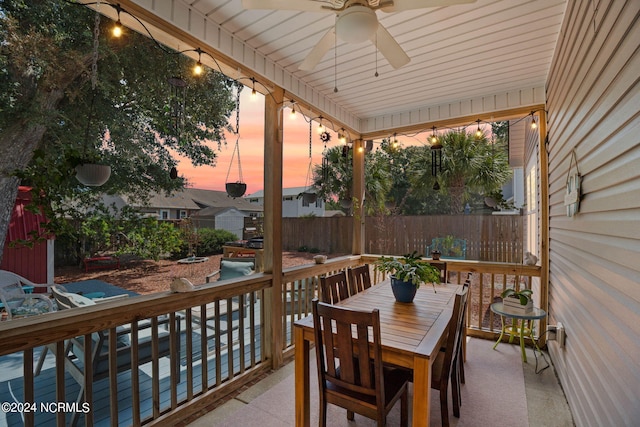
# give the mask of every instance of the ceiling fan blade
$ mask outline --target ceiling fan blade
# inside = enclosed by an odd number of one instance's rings
[[[473,3],[478,0],[393,0],[392,5],[384,6],[380,9],[384,12],[397,12],[418,9],[436,7],[443,7],[461,4]]]
[[[334,46],[335,42],[335,29],[332,27],[320,40],[309,53],[307,56],[299,66],[298,70],[309,71],[313,70],[322,59],[327,52]]]
[[[410,59],[393,37],[379,22],[378,27],[376,32],[372,38],[372,41],[376,44],[378,49],[395,70],[409,63]]]
[[[310,0],[242,0],[242,7],[245,9],[258,9],[281,10],[289,10],[315,12],[326,12],[330,10],[329,3],[321,2]]]

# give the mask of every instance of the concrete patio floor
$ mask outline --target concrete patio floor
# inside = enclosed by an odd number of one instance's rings
[[[536,360],[532,348],[527,348],[528,363],[521,363],[519,345],[500,344],[496,350],[492,350],[493,342],[472,338],[468,341],[468,354],[465,369],[467,382],[462,388],[461,418],[454,418],[451,412],[451,399],[449,394],[450,425],[454,426],[531,427],[572,427],[574,423],[564,394],[558,382],[553,366],[536,373]],[[192,423],[189,427],[258,425],[262,427],[279,426],[294,426],[294,364],[291,362],[258,383]],[[354,423],[347,420],[344,410],[329,405],[327,426],[367,426],[376,424],[357,415]],[[318,400],[315,366],[311,367],[311,426],[317,423]],[[431,425],[440,425],[439,394],[433,389],[432,398]],[[399,409],[397,404],[387,420],[389,425],[399,425]],[[538,371],[546,365],[546,361],[537,353]]]

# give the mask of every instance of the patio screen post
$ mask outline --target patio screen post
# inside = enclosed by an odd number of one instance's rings
[[[282,312],[282,300],[280,296],[282,291],[282,202],[283,148],[283,134],[282,105],[284,92],[282,88],[277,87],[265,96],[264,159],[264,260],[264,272],[273,274],[272,287],[266,293],[265,307],[267,311],[265,318],[266,335],[267,339],[265,350],[272,361],[272,365],[275,370],[283,364],[283,337],[280,325]]]
[[[365,188],[364,165],[365,152],[364,147],[364,140],[358,139],[353,142],[353,179],[352,183],[353,205],[353,226],[352,249],[352,254],[359,255],[364,253],[365,229],[365,217],[364,208]]]

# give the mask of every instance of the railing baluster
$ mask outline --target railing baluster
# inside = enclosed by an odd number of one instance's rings
[[[132,415],[133,425],[140,425],[141,419],[140,394],[140,386],[138,369],[139,351],[138,345],[139,339],[139,330],[137,321],[133,321],[131,324],[130,341],[131,339],[131,378],[132,400]]]
[[[160,413],[160,398],[159,375],[159,361],[158,328],[158,316],[151,317],[151,334],[152,346],[151,344],[152,352],[152,374],[151,376],[152,386],[153,418],[159,417]]]

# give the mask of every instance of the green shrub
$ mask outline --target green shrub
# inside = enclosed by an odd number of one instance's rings
[[[198,230],[199,243],[198,241],[198,254],[203,256],[223,253],[223,245],[227,242],[237,240],[237,236],[233,233],[226,230],[207,228],[202,228]]]
[[[314,253],[315,254],[320,252],[320,249],[314,247],[310,249],[309,250],[310,253]]]
[[[303,246],[305,245],[301,246],[296,250],[299,252],[307,252],[308,250],[307,246]]]

